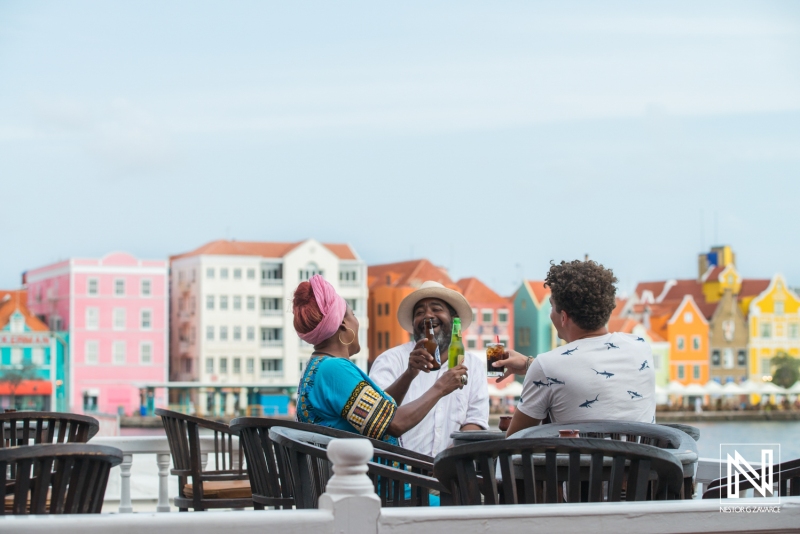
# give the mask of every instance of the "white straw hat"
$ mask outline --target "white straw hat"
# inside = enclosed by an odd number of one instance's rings
[[[414,308],[419,301],[429,298],[436,298],[445,302],[455,309],[457,316],[461,319],[462,330],[467,330],[473,319],[472,309],[465,297],[459,292],[449,289],[437,282],[433,281],[426,281],[416,290],[405,297],[401,302],[398,309],[398,321],[402,328],[408,332],[413,334],[413,316]]]

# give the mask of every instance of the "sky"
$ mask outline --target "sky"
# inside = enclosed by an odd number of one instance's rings
[[[424,257],[449,269],[452,277],[477,276],[503,295],[513,293],[522,278],[542,279],[550,263],[588,256],[615,270],[623,293],[640,281],[697,276],[697,254],[714,244],[730,244],[737,253],[737,267],[744,276],[764,278],[783,272],[790,285],[800,286],[800,2],[449,2],[54,2],[0,1],[0,288],[19,287],[21,272],[69,257],[98,257],[119,249],[145,258],[165,258],[217,239],[348,242],[369,265]]]

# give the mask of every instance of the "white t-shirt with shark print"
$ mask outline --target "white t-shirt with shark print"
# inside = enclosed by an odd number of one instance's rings
[[[611,333],[606,335],[578,340],[537,356],[531,363],[524,381],[523,390],[517,409],[530,417],[543,420],[549,411],[553,423],[566,423],[574,421],[605,420],[619,420],[650,423],[655,422],[655,378],[653,356],[649,345],[642,337],[621,333]]]

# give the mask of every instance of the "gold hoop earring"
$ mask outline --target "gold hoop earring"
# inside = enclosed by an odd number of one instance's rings
[[[342,341],[341,336],[341,332],[339,335],[339,340],[342,344],[347,346],[352,344],[355,340],[356,339],[356,335],[354,331],[348,327],[345,328],[353,333],[353,338],[351,341],[346,343]]]

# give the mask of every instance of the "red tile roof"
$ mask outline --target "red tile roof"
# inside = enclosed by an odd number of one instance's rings
[[[472,305],[483,304],[491,304],[508,305],[508,299],[501,296],[495,292],[478,279],[473,277],[460,279],[456,284],[460,289],[462,294]]]
[[[767,289],[770,283],[770,279],[743,279],[741,287],[738,297],[741,298],[739,299],[758,295]]]
[[[615,302],[616,304],[614,310],[612,310],[611,319],[615,318],[620,317],[620,315],[627,302],[627,299],[615,298]]]
[[[609,319],[607,326],[609,332],[613,332],[632,333],[634,328],[641,323],[633,319],[620,317],[618,318],[613,318]]]
[[[25,321],[28,327],[34,331],[48,331],[49,329],[45,324],[34,315],[30,311],[27,307],[27,290],[0,290],[0,328],[4,328],[8,323],[12,314],[17,310],[25,317]]]
[[[635,294],[641,299],[644,292],[649,290],[653,295],[653,298],[656,299],[663,291],[666,281],[659,281],[657,282],[643,282],[638,284],[635,290]]]
[[[226,255],[257,256],[267,258],[281,258],[298,246],[304,241],[293,243],[254,242],[217,240],[208,243],[192,251],[169,257],[173,260],[190,256],[205,255]],[[358,258],[348,244],[333,244],[323,243],[323,245],[339,258],[345,260],[353,260]]]
[[[426,281],[435,281],[453,289],[460,290],[449,276],[444,268],[436,266],[427,259],[421,259],[394,263],[368,266],[368,283],[370,288],[387,285],[394,287],[401,287],[406,286],[417,287]]]
[[[526,281],[538,304],[540,304],[546,299],[550,297],[551,292],[549,288],[544,286],[544,281],[527,280]]]
[[[702,277],[703,281],[718,281],[720,273],[726,268],[721,266],[720,266],[716,266],[706,272]]]

